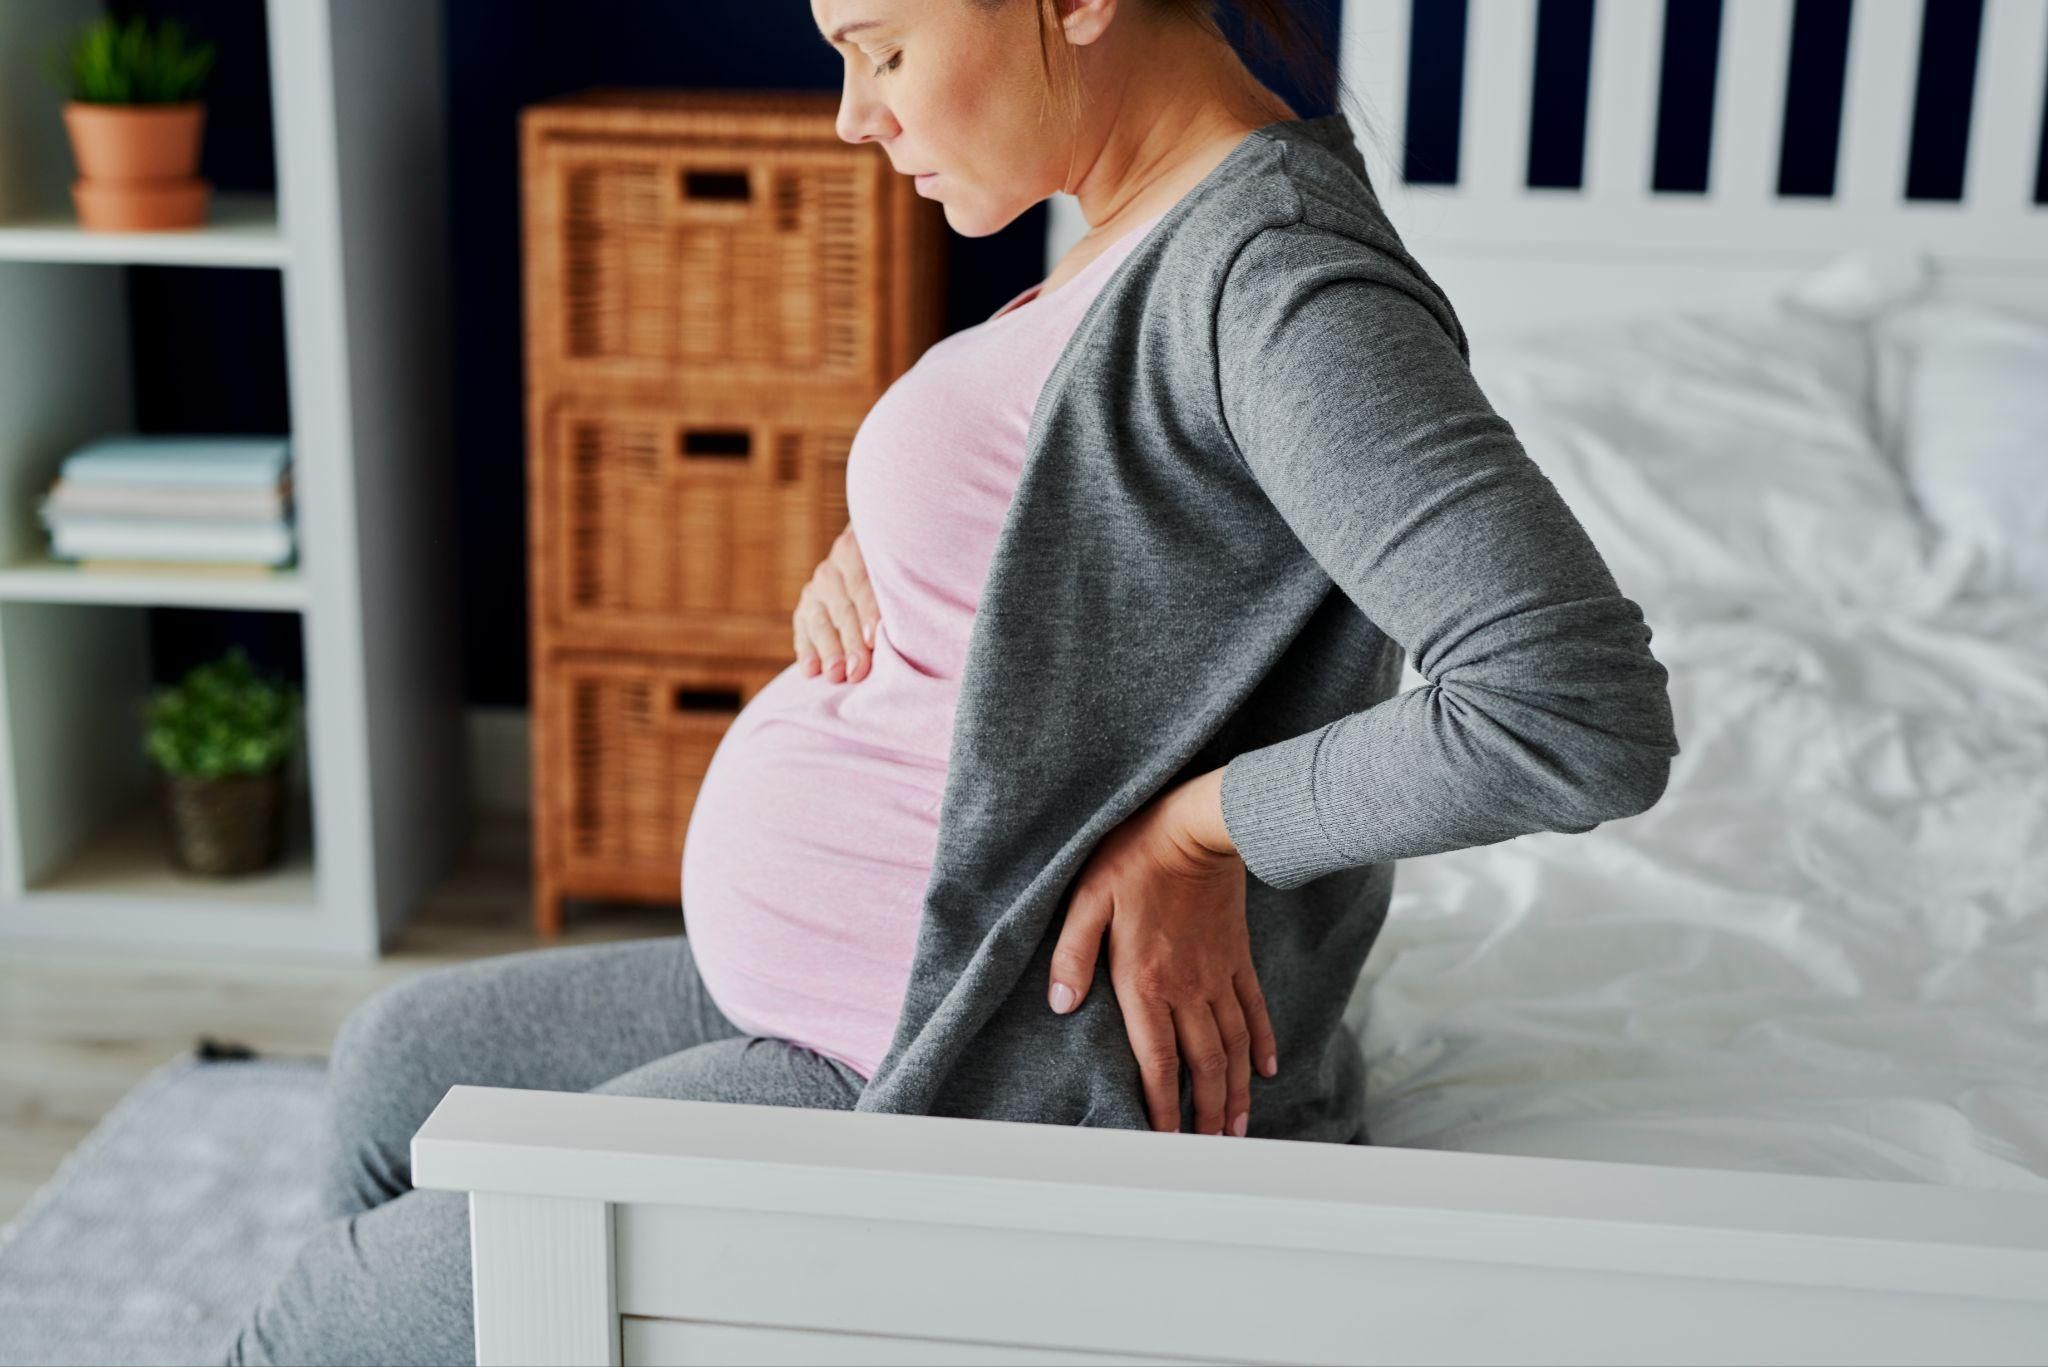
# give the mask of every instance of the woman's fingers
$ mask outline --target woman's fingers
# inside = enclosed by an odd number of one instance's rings
[[[1174,1006],[1172,1016],[1182,1057],[1190,1076],[1196,1133],[1218,1135],[1223,1132],[1228,1066],[1214,1012],[1207,1002],[1197,1001],[1185,1006]]]
[[[1224,1114],[1226,1132],[1241,1138],[1247,1133],[1250,1101],[1250,1083],[1252,1071],[1250,1034],[1234,991],[1227,991],[1213,1003],[1213,1012],[1226,1060],[1226,1092]]]
[[[1174,1017],[1162,999],[1120,993],[1126,1027],[1140,1070],[1151,1125],[1155,1131],[1176,1132],[1180,1122],[1179,1093],[1180,1056],[1175,1041]]]
[[[867,657],[862,625],[839,566],[829,557],[819,564],[802,592],[794,617],[799,661],[804,661],[807,674],[811,671],[805,658],[806,645],[818,657],[818,673],[834,681],[849,681],[865,675],[862,667]]]
[[[820,661],[804,621],[807,605],[801,603],[792,616],[793,647],[796,661],[802,673],[806,675],[815,675],[820,670]]]
[[[1064,922],[1052,956],[1048,995],[1049,1004],[1056,1013],[1064,1014],[1076,1008],[1085,997],[1092,982],[1104,934],[1110,922],[1111,906],[1106,898],[1075,896],[1070,898]]]
[[[861,639],[867,646],[872,647],[879,615],[879,607],[857,542],[850,525],[835,543],[834,556],[839,566],[843,582],[860,628]]]
[[[843,589],[836,595],[825,595],[823,599],[831,627],[836,634],[837,661],[827,660],[828,672],[836,662],[842,671],[832,676],[837,680],[852,681],[866,650],[861,635],[861,627],[850,599],[846,597]]]
[[[812,589],[807,587],[793,615],[793,628],[798,660],[808,674],[823,674],[828,667],[825,646],[836,639],[836,633],[831,628],[828,615]]]
[[[1266,1003],[1254,970],[1247,963],[1234,977],[1236,993],[1250,1037],[1250,1056],[1261,1075],[1269,1078],[1277,1075],[1277,1046]]]
[[[802,625],[811,650],[818,660],[818,674],[828,678],[843,678],[844,648],[839,630],[833,622],[824,598],[816,592],[810,592],[801,610]]]

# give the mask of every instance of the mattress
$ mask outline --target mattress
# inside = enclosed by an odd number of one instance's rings
[[[1370,1137],[1382,1145],[2012,1188],[2048,1188],[2048,598],[1965,592],[1882,436],[1872,318],[1822,317],[1790,305],[1571,330],[1474,352],[1474,374],[1570,503],[1653,628],[1652,651],[1669,668],[1680,749],[1664,797],[1646,813],[1577,836],[1550,832],[1400,863],[1386,925],[1355,989],[1348,1017],[1367,1059]]]

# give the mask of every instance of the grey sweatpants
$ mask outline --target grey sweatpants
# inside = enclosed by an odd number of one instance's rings
[[[468,1084],[851,1110],[863,1085],[858,1072],[789,1042],[746,1037],[717,1010],[699,977],[685,939],[681,935],[583,946],[535,949],[431,969],[378,990],[347,1016],[331,1048],[329,1105],[321,1198],[324,1221],[222,1350],[225,1364],[473,1364],[475,1360],[467,1194],[410,1188],[409,1141],[452,1084]]]

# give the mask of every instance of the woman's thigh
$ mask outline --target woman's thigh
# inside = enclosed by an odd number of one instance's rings
[[[593,1093],[852,1111],[865,1084],[859,1074],[847,1066],[787,1041],[754,1037],[733,1037],[705,1044],[651,1061],[590,1089]]]
[[[253,1310],[219,1359],[227,1364],[352,1363],[473,1364],[475,1355],[467,1194],[453,1191],[412,1190],[370,1209],[326,1221],[302,1247],[285,1273]],[[862,1084],[854,1071],[794,1044],[755,1038],[732,1038],[699,1045],[650,1062],[588,1090],[596,1093],[851,1110]]]
[[[654,1059],[740,1033],[712,1004],[681,935],[509,953],[430,969],[377,990],[346,1017],[330,1049],[327,1143],[323,1167],[322,1213],[332,1217],[364,1210],[410,1189],[410,1139],[450,1088],[457,1083],[580,1092]]]

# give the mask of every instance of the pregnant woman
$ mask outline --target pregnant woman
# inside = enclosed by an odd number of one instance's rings
[[[1582,832],[1654,804],[1678,744],[1649,629],[1553,489],[1472,381],[1458,318],[1382,214],[1343,114],[1304,120],[1252,76],[1202,0],[812,0],[812,20],[846,62],[839,135],[876,145],[967,236],[989,235],[1056,191],[1074,195],[1091,228],[1041,283],[925,353],[877,402],[856,435],[846,471],[851,523],[795,608],[796,660],[748,703],[719,745],[696,799],[678,873],[687,935],[509,954],[431,970],[380,990],[348,1016],[331,1049],[331,1131],[320,1226],[226,1347],[225,1362],[474,1362],[466,1195],[410,1188],[409,1140],[451,1085],[462,1084],[965,1116],[1365,1143],[1363,1059],[1341,1013],[1387,911],[1395,860],[1545,830]],[[1299,61],[1304,39],[1282,0],[1242,0],[1253,26]],[[1428,685],[1394,694],[1405,649]]]

